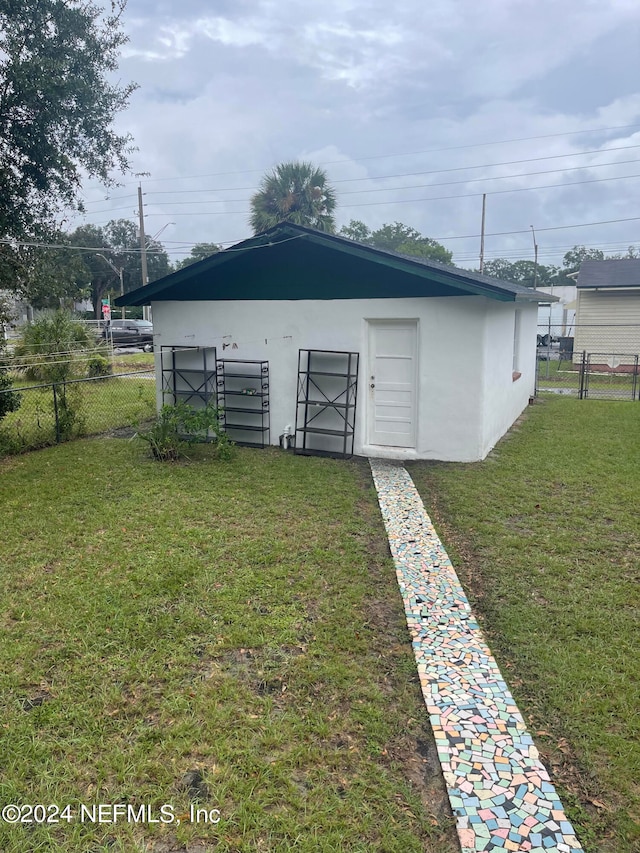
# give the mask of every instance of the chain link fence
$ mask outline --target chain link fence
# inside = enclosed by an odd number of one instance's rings
[[[156,395],[155,374],[153,369],[91,378],[13,388],[6,391],[0,391],[0,395],[18,392],[20,396],[20,406],[0,420],[0,456],[27,451],[84,436],[99,434],[152,420],[156,411]]]
[[[536,392],[548,392],[572,395],[582,399],[640,400],[640,324],[622,323],[614,325],[584,324],[562,328],[544,325],[538,326]]]

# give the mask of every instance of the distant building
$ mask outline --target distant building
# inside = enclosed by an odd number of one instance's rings
[[[586,260],[581,266],[577,282],[576,329],[574,347],[574,358],[584,351],[592,355],[592,363],[599,360],[594,355],[618,356],[621,364],[630,363],[628,356],[640,355],[640,259],[617,259],[613,260]]]
[[[573,337],[575,330],[577,289],[575,285],[546,286],[537,288],[538,292],[549,294],[550,297],[556,297],[559,301],[540,302],[538,308],[538,334],[549,334],[552,338],[565,337]]]

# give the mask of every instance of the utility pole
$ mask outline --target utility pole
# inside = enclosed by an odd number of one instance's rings
[[[480,262],[479,271],[482,275],[484,266],[484,248],[485,226],[486,202],[486,194],[484,192],[482,200],[482,209],[481,232],[480,255]]]
[[[143,195],[140,181],[138,189],[139,228],[140,238],[141,259],[142,281],[142,287],[146,286],[148,282],[148,273],[146,247],[146,239],[144,225]],[[143,316],[148,320],[148,306],[143,306]]]
[[[147,256],[146,253],[146,240],[144,224],[143,194],[141,184],[139,184],[138,191],[139,219],[140,246],[141,250],[142,282],[142,286],[145,286],[148,282]]]
[[[534,248],[534,276],[533,289],[536,290],[537,286],[538,259],[538,246],[536,241],[535,230],[532,224],[530,227],[532,231]]]

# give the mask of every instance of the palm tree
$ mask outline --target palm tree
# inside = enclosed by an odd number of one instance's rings
[[[259,190],[251,198],[251,212],[250,223],[256,235],[282,222],[289,222],[300,225],[313,227],[326,232],[333,232],[335,228],[335,220],[333,214],[336,204],[335,190],[329,186],[326,173],[307,162],[290,162],[280,164],[272,171],[263,177]]]

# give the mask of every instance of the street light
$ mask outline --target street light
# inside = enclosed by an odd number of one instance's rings
[[[175,225],[175,222],[168,222],[157,231],[152,237],[145,239],[141,241],[142,257],[142,264],[144,280],[144,286],[148,285],[147,263],[146,259],[147,245],[147,240],[152,244],[169,225]],[[150,306],[145,305],[143,308],[143,317],[146,321],[151,319],[150,310]],[[142,218],[141,219],[141,227],[143,227]]]
[[[120,285],[120,295],[124,296],[124,291],[123,277],[124,267],[118,268],[105,256],[99,253],[96,253],[97,256],[105,261],[119,277]],[[126,307],[122,306],[122,319],[125,319],[125,308]]]
[[[174,222],[167,222],[152,238],[151,236],[150,241],[155,241],[159,236],[168,226],[177,224]]]

